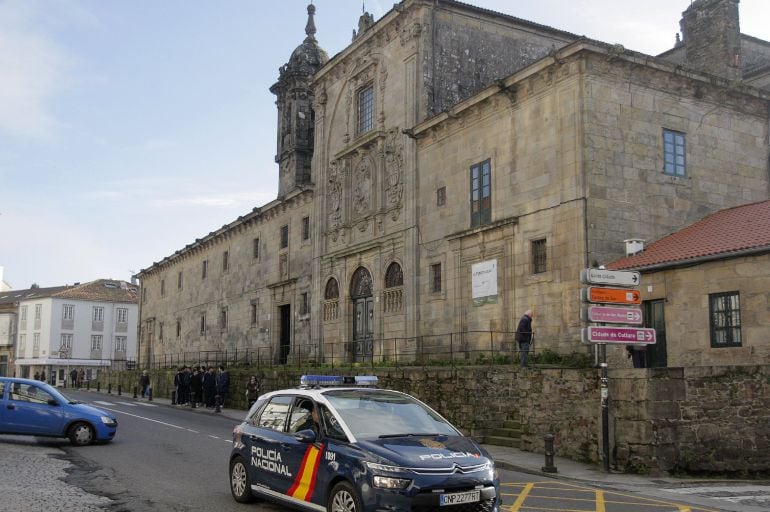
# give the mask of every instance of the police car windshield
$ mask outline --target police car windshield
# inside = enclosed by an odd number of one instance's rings
[[[458,435],[458,431],[432,410],[407,395],[383,390],[329,390],[324,395],[356,438],[371,438],[422,435]]]

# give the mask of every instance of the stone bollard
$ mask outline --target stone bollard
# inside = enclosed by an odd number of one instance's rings
[[[554,447],[554,442],[555,436],[549,433],[544,436],[545,446],[545,466],[542,467],[542,471],[548,473],[556,473],[558,469],[554,465],[554,456],[555,452]]]

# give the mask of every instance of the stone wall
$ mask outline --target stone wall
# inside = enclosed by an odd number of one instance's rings
[[[763,365],[610,371],[610,442],[612,468],[629,472],[661,473],[676,470],[698,473],[747,474],[770,472],[770,365]],[[379,375],[380,386],[410,393],[432,406],[467,434],[479,439],[516,412],[520,415],[523,425],[522,450],[543,453],[543,435],[552,432],[556,437],[556,452],[560,456],[591,463],[600,463],[601,423],[600,392],[596,370],[534,368],[522,370],[514,366],[477,366],[457,368],[385,368],[357,373]],[[314,369],[244,369],[231,369],[231,406],[246,409],[244,387],[249,375],[255,373],[261,378],[264,392],[297,386],[300,373],[313,373]],[[119,382],[129,394],[138,381],[138,372],[106,373],[101,375],[103,389],[109,378],[115,390]],[[156,396],[170,397],[174,371],[153,372],[152,379]],[[351,374],[348,369],[335,373]]]

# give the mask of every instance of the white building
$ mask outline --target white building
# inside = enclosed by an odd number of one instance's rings
[[[123,369],[136,361],[138,308],[138,287],[124,281],[98,280],[93,282],[60,288],[34,289],[26,290],[18,302],[17,313],[18,318],[15,367],[17,376],[32,378],[45,372],[46,380],[62,386],[72,370],[84,370],[86,380],[94,379],[100,370],[112,368]]]

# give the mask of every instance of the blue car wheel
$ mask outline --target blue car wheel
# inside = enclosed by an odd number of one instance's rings
[[[71,426],[68,432],[68,436],[72,444],[80,446],[90,445],[94,442],[95,436],[94,429],[89,425],[79,421]]]

